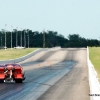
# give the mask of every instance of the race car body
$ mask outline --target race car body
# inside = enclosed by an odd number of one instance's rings
[[[4,65],[0,65],[0,82],[6,82],[11,81],[9,82],[15,81],[17,83],[22,83],[23,80],[25,80],[24,74],[25,74],[22,67],[20,66],[22,65],[16,64],[6,64]]]

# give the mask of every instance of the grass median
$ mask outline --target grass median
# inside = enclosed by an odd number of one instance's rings
[[[96,71],[97,71],[99,80],[100,79],[100,47],[89,47],[89,57],[93,65],[94,65]],[[100,80],[99,81],[100,81]]]
[[[33,48],[19,49],[12,49],[12,51],[9,47],[7,50],[1,49],[0,50],[0,60],[6,60],[18,58],[23,56],[34,51],[38,49],[39,48]]]

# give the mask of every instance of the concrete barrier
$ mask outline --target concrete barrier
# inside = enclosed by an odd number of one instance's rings
[[[89,78],[90,92],[89,97],[90,95],[90,100],[100,100],[100,83],[98,79],[99,79],[97,76],[97,72],[96,72],[94,67],[89,58],[89,50],[87,46],[87,58],[88,68]]]
[[[31,57],[39,52],[44,51],[42,50],[46,50],[42,48],[37,50],[36,50],[22,57],[14,59],[6,60],[1,60],[0,63],[1,64],[13,63],[17,63],[25,60]]]

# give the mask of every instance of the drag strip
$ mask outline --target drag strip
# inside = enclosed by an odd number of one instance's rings
[[[81,95],[83,95],[88,99],[83,99],[85,100],[89,100],[88,93],[89,95],[89,90],[88,81],[87,70],[85,73],[86,67],[87,69],[86,61],[86,57],[85,57],[86,53],[86,49],[75,49],[71,48],[71,49],[50,50],[45,50],[24,61],[20,63],[25,71],[26,75],[26,80],[21,84],[12,83],[8,83],[0,84],[0,100],[34,100],[65,100],[65,98],[63,99],[63,95],[62,97],[61,94],[53,96],[54,94],[53,89],[57,90],[56,89],[56,84],[60,84],[57,82],[62,79],[67,75],[71,76],[71,78],[66,78],[70,80],[68,81],[74,83],[72,84],[70,85],[69,83],[69,85],[66,83],[69,90],[73,92],[71,87],[69,86],[73,85],[71,86],[73,87],[75,81],[75,83],[80,82],[79,80],[84,79],[85,84],[80,85],[80,87],[84,86],[84,90]],[[77,84],[75,84],[77,89],[81,90],[80,89]],[[62,89],[59,89],[58,92],[62,91],[63,87]],[[62,99],[58,99],[59,95]],[[76,100],[74,99],[67,99],[70,100]],[[72,94],[67,95],[70,97],[71,95]],[[77,77],[79,77],[79,79],[78,81]],[[78,96],[78,92],[76,96],[76,97]],[[85,59],[82,58],[82,56],[85,58]],[[73,77],[70,75],[74,75]],[[75,72],[74,70],[75,68]],[[67,89],[66,91],[68,91]],[[56,91],[55,93],[57,93]],[[45,96],[44,94],[45,92]],[[82,100],[81,98],[80,100]],[[76,82],[75,80],[76,79]]]

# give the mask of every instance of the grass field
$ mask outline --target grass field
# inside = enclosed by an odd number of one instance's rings
[[[21,57],[39,48],[33,48],[19,49],[12,49],[12,51],[9,47],[7,50],[1,49],[0,50],[0,60],[7,60]]]
[[[97,71],[99,79],[100,79],[100,47],[89,47],[89,57],[91,61],[94,66],[96,71]]]

